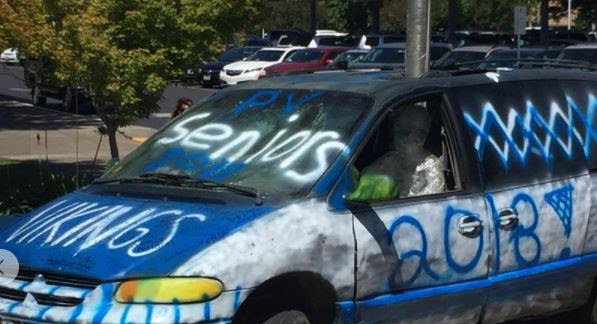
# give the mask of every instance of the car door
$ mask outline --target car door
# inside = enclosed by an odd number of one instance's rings
[[[446,106],[439,95],[417,99],[416,102],[434,113],[440,124],[433,123],[433,128],[440,139],[436,144],[435,155],[444,160],[445,186],[443,190],[431,194],[392,199],[388,201],[373,203],[346,201],[354,217],[354,229],[356,241],[356,320],[366,322],[438,322],[472,323],[479,320],[483,307],[488,286],[486,279],[491,250],[485,202],[478,184],[478,171],[475,167],[473,152],[468,152],[465,145],[456,145],[463,142],[455,128],[463,125],[451,120],[457,113],[445,111]],[[377,154],[373,143],[383,142],[387,122],[383,118],[353,163],[351,170],[360,169],[361,159],[369,160]]]
[[[587,107],[574,102],[586,102],[586,94],[573,99],[570,90],[564,90],[559,80],[545,80],[505,82],[495,73],[495,83],[453,90],[450,96],[454,103],[462,108],[484,175],[486,185],[485,196],[491,220],[490,226],[494,249],[490,269],[490,278],[493,287],[485,314],[485,322],[499,322],[515,318],[537,315],[578,306],[585,301],[592,286],[592,278],[581,272],[579,267],[590,208],[591,182],[586,166],[586,142],[593,131],[588,116]]]

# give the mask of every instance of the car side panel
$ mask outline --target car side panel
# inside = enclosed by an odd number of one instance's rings
[[[486,279],[491,248],[484,201],[480,196],[430,197],[418,201],[374,207],[367,216],[356,212],[355,233],[357,241],[357,310],[359,319],[365,321],[386,321],[425,322],[436,320],[443,322],[474,322],[479,318],[484,302],[485,282],[461,290],[443,289],[447,286],[476,279]],[[457,232],[457,219],[465,216],[477,217],[484,225],[480,235],[468,237]]]

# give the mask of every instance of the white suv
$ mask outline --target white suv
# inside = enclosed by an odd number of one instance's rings
[[[279,48],[272,47],[268,48],[264,48],[255,52],[242,61],[237,62],[226,65],[220,73],[220,79],[224,85],[234,85],[243,82],[258,80],[260,77],[265,76],[265,68],[281,62],[291,53],[298,49],[301,49],[305,47],[297,47]]]
[[[0,55],[0,63],[15,64],[21,63],[20,62],[18,58],[18,50],[16,49],[11,48],[4,50]]]

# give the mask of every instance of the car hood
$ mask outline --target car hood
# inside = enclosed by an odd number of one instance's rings
[[[274,72],[297,71],[307,69],[313,69],[318,68],[324,66],[319,62],[302,62],[298,63],[298,62],[293,63],[291,62],[283,62],[268,67],[267,70],[273,72]]]
[[[217,61],[214,61],[204,64],[202,69],[205,71],[206,70],[220,70],[226,65],[230,63],[231,62]]]
[[[259,68],[263,68],[268,67],[277,63],[277,62],[255,61],[239,61],[241,62],[237,62],[229,64],[225,66],[224,65],[224,69],[229,70],[242,70],[242,71]]]
[[[21,267],[94,278],[107,281],[130,277],[161,276],[168,275],[184,262],[213,243],[239,229],[256,219],[273,211],[272,206],[251,204],[239,205],[228,205],[223,203],[200,203],[117,197],[81,192],[76,192],[54,201],[28,214],[15,218],[11,224],[5,226],[0,233],[1,247],[15,253]]]

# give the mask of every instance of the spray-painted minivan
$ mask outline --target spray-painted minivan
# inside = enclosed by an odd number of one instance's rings
[[[424,322],[491,323],[579,308],[589,320],[596,321],[594,281],[597,274],[597,211],[596,142],[597,76],[590,73],[552,69],[430,77],[411,79],[388,73],[322,73],[265,80],[219,91],[177,117],[93,184],[10,221],[0,232],[0,248],[14,252],[21,265],[15,280],[0,282],[0,315],[5,321],[123,323],[233,322],[238,323]]]

